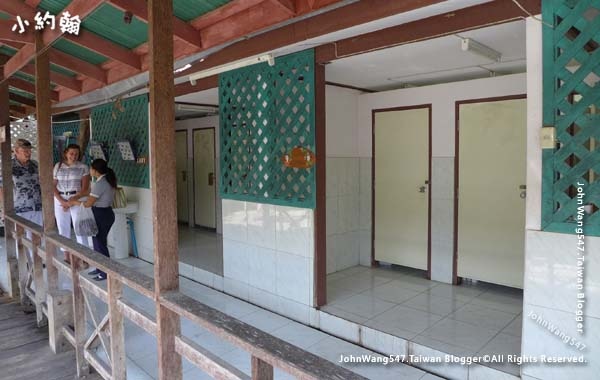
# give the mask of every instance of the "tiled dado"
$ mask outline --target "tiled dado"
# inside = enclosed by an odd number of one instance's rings
[[[543,354],[548,357],[567,357],[583,355],[587,362],[583,364],[523,364],[522,373],[537,379],[552,380],[574,379],[581,380],[596,380],[600,371],[600,323],[600,319],[589,317],[585,318],[585,335],[578,335],[573,312],[567,312],[525,304],[523,314],[523,326],[522,355],[540,358]],[[587,346],[585,350],[581,351],[571,345],[567,338],[573,338]],[[544,321],[556,328],[563,334],[564,340],[548,329],[549,325],[543,326]]]
[[[312,306],[314,275],[314,230],[313,211],[309,209],[270,205],[231,200],[223,200],[223,274],[225,291],[246,300],[250,300],[252,294],[256,291],[268,293],[274,296],[304,305]],[[266,298],[263,303],[269,302]],[[278,301],[274,297],[273,302]]]
[[[571,314],[575,312],[578,291],[577,286],[577,246],[578,240],[576,235],[552,233],[537,231],[527,231],[526,236],[525,280],[524,303],[560,310]],[[583,290],[585,297],[584,315],[600,318],[600,265],[600,237],[585,237],[585,264]]]

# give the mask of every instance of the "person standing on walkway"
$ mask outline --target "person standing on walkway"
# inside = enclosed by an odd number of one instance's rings
[[[43,222],[41,191],[39,179],[39,166],[37,162],[31,159],[32,151],[32,145],[27,139],[18,139],[15,144],[14,155],[12,162],[13,188],[14,194],[14,209],[16,214],[36,224],[41,226]]]
[[[77,208],[71,208],[68,201],[72,198],[77,200],[81,198],[82,194],[87,194],[89,190],[90,178],[88,166],[79,161],[81,154],[81,150],[78,144],[69,144],[63,153],[63,156],[61,161],[55,165],[53,172],[54,184],[54,208],[59,234],[67,238],[71,238],[71,223],[76,221],[77,213]],[[88,237],[76,236],[78,243],[88,246]],[[65,252],[65,260],[69,262],[69,256]]]
[[[94,250],[102,254],[107,257],[110,257],[107,241],[108,234],[115,220],[115,215],[112,209],[113,198],[117,187],[117,180],[114,171],[108,167],[107,162],[102,159],[96,159],[91,163],[90,173],[96,180],[92,185],[89,195],[86,201],[82,201],[73,199],[69,203],[71,206],[78,205],[85,207],[91,207],[98,229],[97,235],[93,237],[93,242]],[[93,280],[100,281],[106,279],[106,273],[98,269],[89,272],[90,275],[96,275]]]

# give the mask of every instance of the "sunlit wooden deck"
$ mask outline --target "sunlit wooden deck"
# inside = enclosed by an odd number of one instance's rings
[[[53,353],[48,344],[48,327],[37,328],[35,311],[27,313],[25,308],[17,301],[0,296],[0,376],[3,380],[24,379],[37,379],[52,380],[73,379],[76,375],[76,365],[75,352],[71,350],[57,355]],[[97,374],[89,377],[97,379]]]

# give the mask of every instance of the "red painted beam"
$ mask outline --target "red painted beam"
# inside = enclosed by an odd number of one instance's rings
[[[65,53],[53,48],[51,48],[49,52],[49,56],[52,63],[100,82],[106,84],[107,82],[107,72],[100,67]]]
[[[34,43],[34,37],[33,28],[26,29],[26,31],[22,34],[19,33],[18,30],[12,31],[12,27],[17,23],[13,20],[0,20],[0,39],[5,40],[18,42],[23,43]]]
[[[199,31],[197,30],[189,24],[175,17],[173,19],[173,32],[176,37],[190,44],[199,48],[202,48],[202,42],[200,36]],[[124,11],[129,11],[142,21],[148,23],[148,12],[146,2],[142,2],[135,0],[109,0],[112,5]]]
[[[190,24],[196,29],[200,30],[232,16],[248,9],[264,1],[265,0],[234,0],[212,11],[202,15],[191,21]]]
[[[72,90],[77,92],[81,92],[82,88],[81,80],[80,81],[74,77],[71,77],[54,71],[50,71],[50,78],[51,82],[55,84]],[[35,77],[35,67],[33,64],[29,64],[25,66],[19,71]]]
[[[17,78],[9,78],[8,81],[9,86],[13,87],[31,94],[35,95],[35,85],[27,81]],[[51,91],[51,101],[59,101],[59,94],[55,91]]]

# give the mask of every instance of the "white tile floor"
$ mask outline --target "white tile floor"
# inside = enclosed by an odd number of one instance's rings
[[[198,228],[192,228],[180,224],[178,229],[179,233],[179,261],[221,276],[223,275],[223,250],[222,235],[206,230]]]
[[[522,310],[522,290],[481,283],[474,285],[454,286],[425,279],[422,272],[408,268],[384,266],[376,269],[358,266],[328,275],[328,304],[322,310],[345,319],[445,352],[459,356],[491,353],[520,354]],[[519,374],[519,367],[511,364],[489,364],[494,368],[513,374]]]
[[[350,343],[227,295],[184,278],[180,278],[180,291],[206,304],[267,332],[337,364],[341,354],[378,354],[359,346]],[[157,378],[157,369],[156,358],[157,354],[156,339],[127,320],[125,327],[128,379],[147,380]],[[189,338],[250,376],[250,356],[244,351],[225,341],[203,328],[199,327],[187,320],[182,319],[182,334]],[[341,364],[349,369],[371,379],[383,380],[388,379],[428,380],[441,379],[422,370],[404,364],[384,365],[371,365]],[[152,302],[129,288],[124,289],[124,299],[143,308],[150,315],[155,316],[155,310]],[[153,276],[153,266],[141,260],[130,258],[119,261],[149,276]],[[209,379],[210,377],[186,361],[183,362],[183,379]],[[276,369],[275,379],[290,379],[293,377]],[[100,305],[98,310],[105,310],[106,305]],[[105,282],[100,285],[106,287]]]

